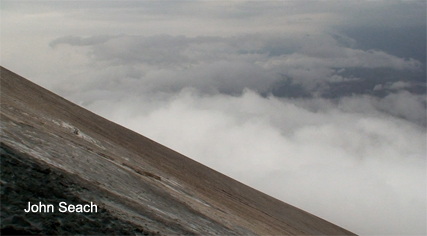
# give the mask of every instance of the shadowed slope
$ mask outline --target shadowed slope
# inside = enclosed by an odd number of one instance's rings
[[[2,148],[21,153],[21,161],[41,165],[69,178],[79,188],[67,189],[83,201],[93,201],[115,217],[136,227],[144,228],[148,232],[158,232],[162,234],[225,234],[298,235],[317,234],[338,235],[347,235],[352,233],[326,221],[253,189],[184,156],[145,137],[94,114],[58,96],[1,67],[1,130]],[[17,208],[24,209],[26,202]]]

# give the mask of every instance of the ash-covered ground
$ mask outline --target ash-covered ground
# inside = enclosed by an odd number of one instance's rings
[[[25,213],[24,211],[27,207],[28,202],[36,203],[41,202],[57,205],[61,202],[71,202],[77,204],[89,204],[74,193],[83,191],[83,187],[79,185],[69,177],[63,173],[53,170],[48,166],[31,161],[31,158],[2,143],[1,144],[1,230],[1,235],[31,235],[35,234],[44,235],[67,235],[71,234],[90,235],[157,235],[158,233],[148,231],[142,227],[119,219],[113,216],[106,210],[98,207],[97,213],[71,213],[73,214],[62,213],[57,210],[54,212],[41,214],[39,213]]]

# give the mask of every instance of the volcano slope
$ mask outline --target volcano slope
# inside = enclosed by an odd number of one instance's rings
[[[271,197],[211,169],[149,139],[92,113],[46,90],[2,67],[1,72],[1,222],[2,234],[106,234],[167,235],[186,234],[209,235],[352,235],[352,233],[331,223]],[[58,205],[59,201],[74,204],[96,203],[98,212],[76,213],[55,211],[48,213],[25,213],[28,202]]]

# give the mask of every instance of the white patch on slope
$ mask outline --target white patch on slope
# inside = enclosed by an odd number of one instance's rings
[[[97,140],[86,134],[76,127],[68,123],[63,121],[59,122],[54,120],[52,120],[53,123],[59,126],[68,130],[76,135],[80,138],[81,138],[89,142],[94,144],[99,147],[103,149],[105,149],[105,147]]]

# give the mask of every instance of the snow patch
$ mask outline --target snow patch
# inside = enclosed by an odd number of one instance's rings
[[[94,144],[99,147],[103,149],[105,149],[105,147],[97,140],[84,133],[76,127],[72,125],[69,123],[63,121],[59,122],[54,120],[52,120],[53,123],[61,127],[66,129],[79,137],[89,142]]]

